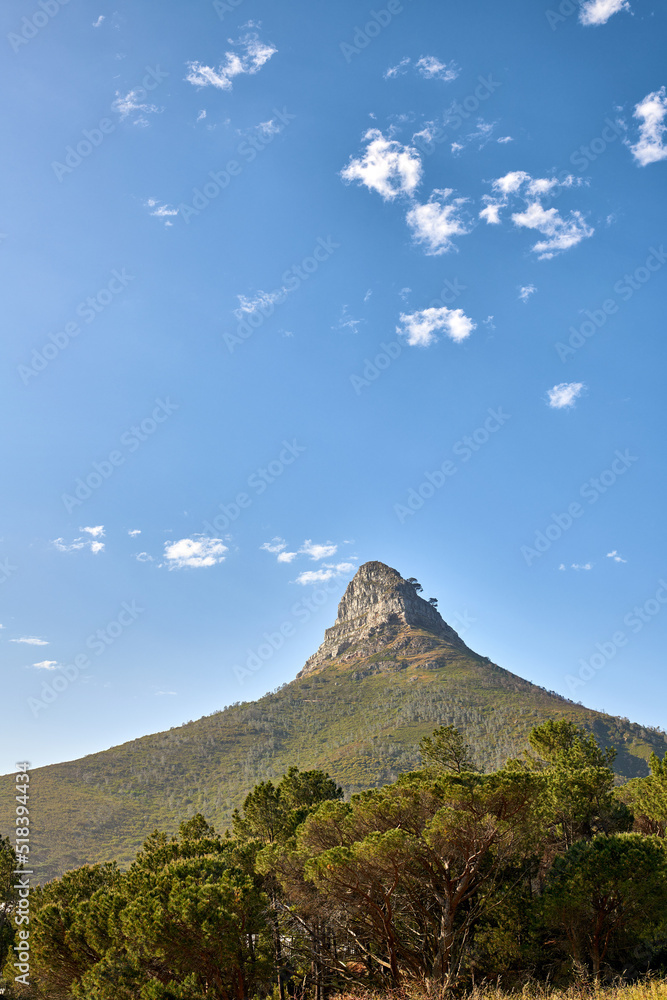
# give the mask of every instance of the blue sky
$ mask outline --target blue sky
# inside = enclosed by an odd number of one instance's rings
[[[11,2],[2,7],[3,205],[0,217],[3,307],[4,500],[0,547],[0,641],[5,702],[1,771],[26,758],[35,766],[80,756],[262,694],[293,678],[335,617],[336,603],[359,563],[376,558],[419,580],[472,648],[545,687],[646,725],[665,726],[664,390],[665,176],[667,165],[664,47],[667,12],[653,0],[475,2],[275,5],[259,0],[196,3]]]

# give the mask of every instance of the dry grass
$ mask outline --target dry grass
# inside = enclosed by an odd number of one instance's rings
[[[603,986],[597,988],[592,984],[579,984],[564,988],[553,988],[537,983],[530,983],[519,990],[507,991],[500,987],[477,987],[466,996],[466,1000],[667,1000],[667,980],[648,979],[642,982],[631,985]],[[333,1000],[436,1000],[438,994],[422,989],[409,987],[404,990],[398,990],[381,993],[368,990],[351,991],[339,994]]]

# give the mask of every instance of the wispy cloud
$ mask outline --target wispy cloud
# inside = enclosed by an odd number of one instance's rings
[[[184,538],[171,543],[166,543],[164,552],[165,564],[170,570],[186,568],[203,568],[212,566],[224,561],[228,548],[221,539],[212,538],[202,535],[196,535],[192,538]]]
[[[667,113],[667,98],[666,89],[663,85],[659,90],[650,93],[637,104],[634,111],[634,118],[639,119],[639,137],[636,143],[632,145],[628,144],[634,157],[641,167],[667,158],[667,146],[664,141],[666,129],[665,120]]]
[[[541,200],[559,188],[568,188],[579,185],[584,182],[569,175],[561,180],[554,178],[533,178],[524,171],[513,171],[492,182],[493,194],[483,196],[484,207],[479,214],[488,224],[500,224],[502,210],[508,206],[513,197],[521,197],[525,204],[523,211],[512,213],[511,220],[517,228],[535,229],[547,238],[534,244],[532,249],[540,259],[550,259],[593,235],[594,229],[588,225],[579,211],[574,210],[566,217],[561,216],[556,207],[545,208]]]
[[[131,537],[135,537],[141,534],[141,529],[130,529],[127,534]]]
[[[36,646],[44,646],[49,644],[48,641],[42,639],[37,637],[29,636],[28,637],[24,637],[12,639],[8,640],[11,642]]]
[[[266,292],[262,290],[258,290],[251,298],[244,295],[238,295],[239,307],[233,311],[237,318],[241,319],[245,315],[252,314],[258,311],[267,310],[272,311],[275,305],[283,301],[287,293],[285,288],[282,287],[270,292]]]
[[[145,91],[140,88],[129,91],[124,97],[118,90],[116,93],[116,97],[112,104],[112,109],[120,115],[121,121],[132,115],[141,112],[140,116],[135,119],[134,124],[143,125],[149,124],[143,115],[159,113],[161,109],[157,105],[142,103],[142,97],[145,96]]]
[[[167,204],[160,204],[156,199],[150,198],[145,202],[145,206],[150,209],[150,215],[155,217],[168,219],[177,216],[179,213],[177,209]]]
[[[229,51],[225,53],[224,60],[216,69],[196,61],[187,63],[188,69],[187,82],[199,87],[211,86],[224,90],[231,90],[234,77],[244,74],[256,74],[277,51],[274,46],[261,42],[256,33],[249,33],[236,42],[231,42],[239,51]]]
[[[59,667],[59,663],[57,661],[45,660],[43,661],[37,662],[31,665],[33,668],[50,671],[55,670]]]
[[[569,568],[573,570],[578,571],[590,571],[593,567],[592,563],[589,562],[584,564],[571,564]],[[568,568],[563,562],[559,566],[559,571],[566,571]]]
[[[62,537],[52,540],[52,543],[57,550],[61,552],[70,552],[89,548],[93,554],[98,554],[105,550],[105,543],[97,540],[105,535],[105,530],[103,525],[91,527],[79,527],[80,531],[88,534],[90,537],[85,539],[81,537],[77,537],[71,542],[66,542]]]
[[[618,563],[625,563],[628,561],[619,555],[617,550],[612,551],[607,553],[607,558],[611,558],[614,561]]]
[[[452,189],[435,189],[426,204],[418,204],[409,210],[406,216],[406,220],[412,232],[413,240],[417,243],[424,244],[426,255],[439,255],[455,249],[452,237],[467,234],[469,230],[461,215],[461,207],[467,199],[458,198],[446,204],[446,200],[453,194]]]
[[[548,390],[548,405],[552,408],[559,409],[573,407],[585,388],[584,383],[571,382],[573,383],[561,383]]]
[[[451,62],[448,65],[442,62],[434,56],[424,56],[419,59],[416,64],[416,68],[420,75],[427,79],[437,79],[446,82],[450,82],[457,78],[461,70],[455,63]]]
[[[411,63],[411,57],[404,57],[399,63],[394,66],[387,69],[383,75],[385,79],[393,79],[406,73]]]
[[[92,27],[96,28],[100,27],[102,23],[103,23],[105,19],[105,15],[100,15],[95,22],[94,21]]]
[[[415,148],[385,137],[379,129],[370,129],[364,136],[367,146],[362,156],[356,158],[352,157],[348,165],[341,172],[342,179],[347,182],[358,181],[369,189],[377,191],[385,201],[390,201],[400,195],[412,195],[420,183],[422,175],[422,168],[420,156]]]
[[[579,21],[584,25],[603,25],[609,20],[611,16],[623,10],[630,11],[630,6],[627,0],[584,0],[581,6],[579,17]]]
[[[305,571],[299,574],[295,582],[301,585],[306,585],[329,581],[335,577],[353,572],[356,568],[354,564],[350,562],[342,562],[337,564],[324,564],[323,569],[309,571]]]
[[[396,327],[396,331],[399,335],[406,336],[408,345],[415,346],[428,347],[439,339],[438,334],[443,334],[456,342],[460,342],[467,338],[476,327],[476,323],[464,314],[463,309],[451,309],[444,307],[432,307],[409,314],[404,313],[400,314],[400,325]]]
[[[532,284],[527,285],[519,287],[519,297],[524,303],[528,300],[530,296],[534,294],[537,290],[536,286]]]
[[[460,67],[453,62],[445,63],[433,55],[423,56],[414,63],[414,71],[426,79],[435,79],[445,82],[450,82],[457,78],[461,71]],[[384,79],[390,80],[406,74],[412,63],[412,58],[404,57],[399,63],[387,69],[383,75]]]

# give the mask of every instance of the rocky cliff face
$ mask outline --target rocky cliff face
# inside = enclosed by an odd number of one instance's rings
[[[368,562],[360,567],[340,602],[336,623],[325,632],[325,640],[315,654],[309,658],[299,676],[311,673],[336,661],[352,665],[352,661],[366,661],[373,658],[372,669],[398,667],[417,656],[426,668],[440,666],[447,660],[471,651],[432,605],[418,595],[414,587],[395,570],[380,562]],[[378,654],[385,654],[385,658],[378,659]]]

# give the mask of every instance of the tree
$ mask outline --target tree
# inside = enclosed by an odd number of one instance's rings
[[[423,588],[416,578],[412,577],[408,578],[406,582],[412,585],[417,593],[421,593],[423,590]]]
[[[14,850],[9,839],[0,837],[0,974],[8,954],[12,946],[14,938],[12,919],[17,898],[17,891],[14,886],[18,879],[14,873],[18,866]]]
[[[419,750],[426,764],[439,770],[451,771],[457,773],[464,771],[478,771],[472,756],[472,750],[456,727],[452,725],[438,727],[431,736],[423,738],[419,745]]]
[[[600,749],[593,735],[588,734],[574,723],[564,720],[556,722],[550,720],[530,731],[529,737],[530,750],[525,752],[523,761],[513,761],[511,766],[524,767],[542,774],[547,778],[547,792],[543,805],[544,822],[548,826],[552,840],[563,851],[580,839],[589,839],[599,832],[611,833],[631,829],[632,815],[626,806],[614,797],[613,790],[615,780],[612,765],[617,752],[612,748]]]
[[[667,833],[667,751],[662,761],[656,754],[652,753],[649,762],[651,774],[645,778],[635,779],[627,783],[619,793],[619,797],[630,806],[635,815],[635,826],[640,832],[665,837]]]
[[[438,599],[436,598],[432,597],[428,599],[428,603],[432,605],[436,610],[438,606]]]
[[[335,925],[362,962],[397,987],[406,979],[423,979],[447,986],[456,979],[466,941],[479,914],[477,903],[481,888],[492,884],[509,859],[532,850],[534,840],[533,805],[544,783],[538,775],[503,772],[488,776],[471,773],[433,777],[427,771],[404,776],[393,785],[354,797],[350,805],[328,803],[306,821],[297,836],[297,853],[301,855],[305,876],[319,890],[321,913]]]
[[[634,941],[651,932],[663,921],[667,906],[667,858],[664,842],[654,837],[644,837],[639,834],[624,833],[611,836],[599,835],[589,842],[580,841],[569,848],[565,855],[556,859],[548,878],[543,904],[546,922],[562,933],[566,947],[574,961],[581,965],[588,962],[595,978],[599,979],[603,963],[612,946],[628,938]]]

